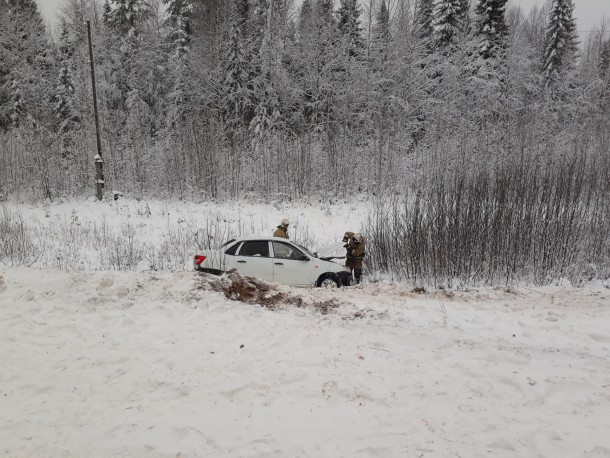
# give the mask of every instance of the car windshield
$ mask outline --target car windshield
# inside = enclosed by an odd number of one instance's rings
[[[317,255],[316,255],[309,250],[303,246],[298,244],[296,244],[298,247],[304,251],[310,256],[314,258],[317,258]]]

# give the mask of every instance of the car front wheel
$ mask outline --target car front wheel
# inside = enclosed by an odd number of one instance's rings
[[[341,287],[341,282],[338,276],[330,274],[327,274],[320,276],[316,283],[316,287],[331,289],[332,288],[337,288]]]

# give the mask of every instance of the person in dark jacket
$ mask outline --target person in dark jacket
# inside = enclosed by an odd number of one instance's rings
[[[282,238],[289,239],[288,232],[287,234],[288,228],[288,227],[290,223],[288,219],[282,219],[281,223],[276,229],[273,234],[274,237],[278,237]]]

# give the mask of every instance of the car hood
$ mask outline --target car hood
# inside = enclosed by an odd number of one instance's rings
[[[317,250],[317,254],[319,258],[341,257],[345,257],[345,249],[344,247],[345,243],[341,242],[328,245],[322,247]]]

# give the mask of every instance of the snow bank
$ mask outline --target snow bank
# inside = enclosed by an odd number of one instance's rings
[[[303,299],[303,303],[334,300],[341,305],[324,315],[316,308],[286,304],[272,309],[230,300],[202,286],[202,278],[194,273],[70,272],[21,268],[0,270],[0,445],[6,456],[279,456],[456,456],[469,457],[540,456],[569,457],[608,456],[610,452],[610,330],[610,292],[606,289],[485,290],[450,293],[416,294],[400,284],[374,284],[334,291],[278,288]]]

